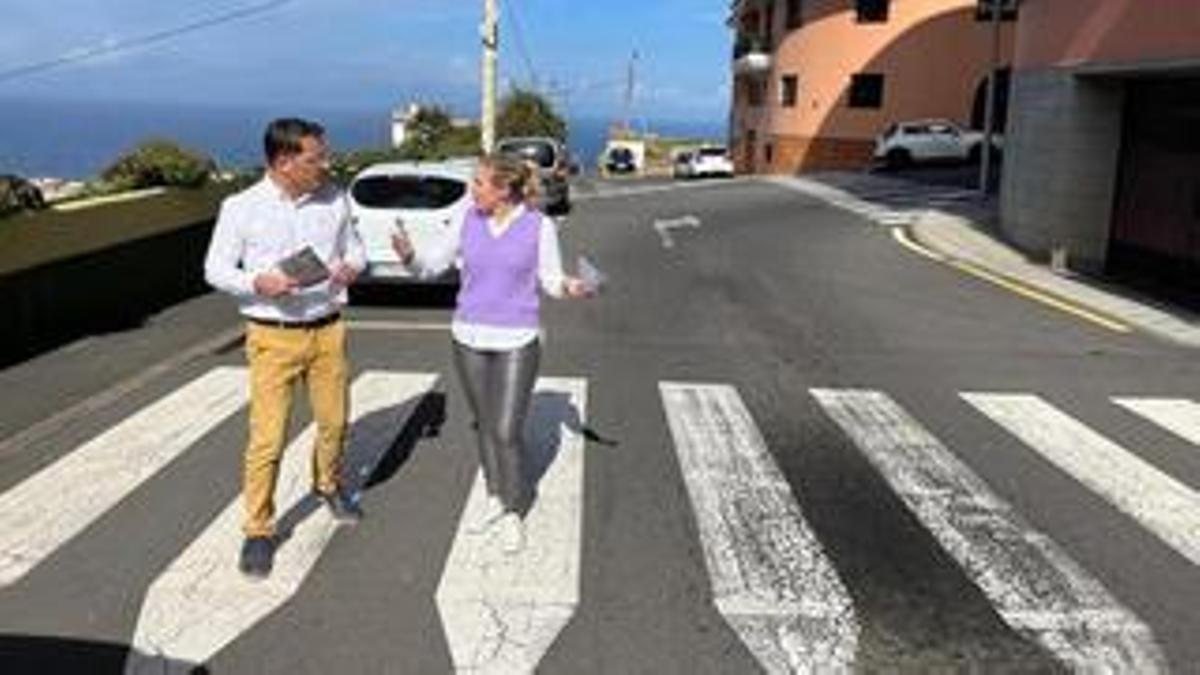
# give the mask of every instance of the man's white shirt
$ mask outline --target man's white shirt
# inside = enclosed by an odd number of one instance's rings
[[[366,265],[365,249],[350,219],[349,205],[344,194],[335,186],[327,186],[293,201],[268,175],[259,182],[223,202],[205,261],[205,278],[213,287],[231,294],[237,299],[242,314],[248,317],[269,320],[302,321],[317,319],[336,311],[348,301],[346,289],[325,281],[277,298],[269,298],[255,294],[253,280],[259,274],[276,270],[279,261],[309,246],[330,267],[340,261],[361,272]]]

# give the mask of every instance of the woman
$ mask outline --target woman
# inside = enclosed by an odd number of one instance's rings
[[[523,465],[522,434],[539,365],[541,340],[539,287],[550,297],[582,298],[592,294],[584,282],[563,272],[556,225],[532,206],[538,182],[537,173],[522,161],[495,154],[482,158],[471,185],[473,208],[447,231],[439,243],[427,250],[417,252],[402,231],[394,234],[392,245],[400,259],[422,276],[437,276],[459,259],[461,284],[452,326],[455,366],[476,422],[480,459],[488,494],[484,518],[475,525],[476,532],[497,526],[503,549],[511,554],[524,546],[524,529],[520,514],[530,496]]]

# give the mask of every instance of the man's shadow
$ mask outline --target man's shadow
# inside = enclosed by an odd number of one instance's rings
[[[343,477],[345,488],[356,501],[361,497],[361,493],[393,478],[412,456],[419,441],[423,438],[439,436],[446,417],[446,395],[438,391],[431,391],[414,401],[407,401],[371,413],[355,421],[348,432],[346,452],[343,464]],[[296,527],[319,508],[320,502],[311,492],[279,518],[276,527],[276,540],[281,544],[289,538]],[[409,406],[412,410],[397,433],[395,420]]]

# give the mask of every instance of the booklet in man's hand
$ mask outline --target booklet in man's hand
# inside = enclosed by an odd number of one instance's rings
[[[322,282],[329,278],[331,272],[310,245],[280,261],[277,266],[281,272],[297,280],[301,286],[310,286]]]

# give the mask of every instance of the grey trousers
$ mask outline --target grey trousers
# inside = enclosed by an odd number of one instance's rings
[[[454,342],[454,362],[470,408],[476,420],[480,461],[489,494],[498,496],[506,511],[520,511],[529,499],[530,493],[524,465],[523,434],[540,360],[540,342],[536,340],[520,348],[509,351],[480,351]]]

